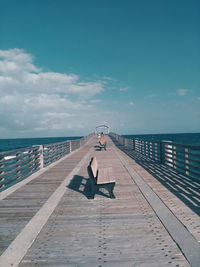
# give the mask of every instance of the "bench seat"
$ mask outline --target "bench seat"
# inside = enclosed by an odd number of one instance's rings
[[[112,176],[112,167],[108,167],[106,168],[99,168],[98,173],[97,185],[98,184],[112,183],[115,182],[115,181]]]

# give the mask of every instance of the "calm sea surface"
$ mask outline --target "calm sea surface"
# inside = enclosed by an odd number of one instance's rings
[[[157,140],[172,141],[176,143],[183,144],[187,144],[200,146],[200,133],[182,133],[180,134],[155,134],[137,135],[123,135],[124,137],[129,138],[136,138],[148,140]]]
[[[0,152],[5,151],[14,150],[19,148],[28,147],[34,145],[50,144],[51,143],[62,142],[68,140],[74,140],[82,137],[80,136],[78,137],[61,137],[39,138],[28,138],[6,139],[0,139]],[[181,134],[158,134],[136,135],[123,135],[124,137],[129,138],[138,138],[148,140],[163,140],[172,141],[181,144],[187,144],[196,145],[200,146],[200,133],[183,133]]]
[[[27,138],[9,139],[0,139],[0,152],[5,151],[14,150],[20,148],[29,147],[33,145],[41,145],[54,143],[58,142],[62,142],[68,140],[73,140],[81,138],[81,136],[79,137],[59,137],[41,138]]]

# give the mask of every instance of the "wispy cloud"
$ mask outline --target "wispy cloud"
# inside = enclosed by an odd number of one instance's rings
[[[96,104],[97,103],[101,103],[103,101],[100,99],[94,99],[90,100],[90,102]]]
[[[123,87],[118,90],[125,92],[123,91],[128,91],[129,87]]]
[[[186,89],[182,89],[184,88],[177,90],[177,94],[180,96],[184,96],[188,94],[190,90]]]
[[[114,79],[112,77],[104,76],[103,75],[102,79],[110,81],[113,81]]]
[[[158,97],[158,94],[151,94],[147,96],[149,97],[147,98],[154,98]]]

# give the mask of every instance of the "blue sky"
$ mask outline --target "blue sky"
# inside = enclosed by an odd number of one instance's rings
[[[169,133],[194,132],[200,132],[200,29],[200,2],[192,0],[63,0],[0,0],[0,138],[23,137],[58,136],[83,135],[94,130],[98,124],[108,124],[112,131],[122,134]]]

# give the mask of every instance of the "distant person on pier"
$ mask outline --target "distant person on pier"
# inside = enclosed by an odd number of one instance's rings
[[[107,141],[103,133],[102,131],[101,136],[99,140],[100,148],[104,148],[105,151],[106,149]]]

